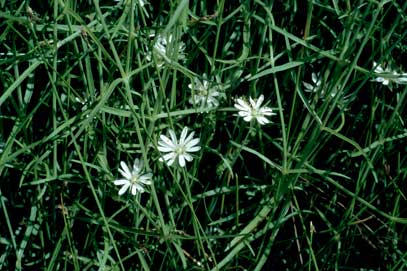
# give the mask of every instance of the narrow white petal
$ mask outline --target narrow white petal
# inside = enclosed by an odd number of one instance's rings
[[[145,178],[147,179],[140,178],[139,181],[144,184],[147,185],[149,185],[153,182],[149,179],[151,178]]]
[[[147,173],[142,175],[141,174],[140,179],[150,179],[154,176],[153,175],[152,173]]]
[[[242,117],[246,117],[251,115],[251,112],[241,111],[239,111],[238,114]]]
[[[200,150],[202,148],[199,146],[194,146],[196,147],[191,147],[187,149],[187,152],[196,152]]]
[[[173,144],[173,145],[177,145],[178,143],[178,142],[175,132],[171,129],[169,129],[169,133],[171,138],[171,140]]]
[[[186,153],[183,155],[185,160],[189,161],[189,162],[193,160],[193,158],[190,154]]]
[[[269,108],[265,107],[261,109],[259,113],[263,115],[271,116],[272,115],[276,115],[271,108]]]
[[[175,154],[172,158],[167,161],[166,162],[168,166],[170,166],[175,162],[176,156]]]
[[[237,103],[239,104],[235,104],[235,107],[239,109],[239,110],[243,110],[247,111],[252,109],[251,108],[250,105],[245,102],[245,101],[241,99],[237,99]]]
[[[191,132],[185,140],[181,142],[181,141],[180,139],[180,144],[186,144],[186,146],[193,137],[195,133],[194,131],[192,132]],[[198,140],[199,142],[199,139]]]
[[[174,151],[175,148],[171,147],[166,147],[158,146],[157,149],[161,152],[170,152]]]
[[[192,147],[198,144],[199,144],[200,140],[199,138],[196,138],[191,140],[185,144],[185,147],[187,150]]]
[[[178,160],[180,166],[183,167],[184,167],[186,163],[185,162],[184,155],[179,155]]]
[[[209,107],[217,107],[219,106],[219,102],[214,98],[210,98],[212,99],[208,99],[208,103]]]
[[[269,120],[266,118],[262,116],[259,116],[256,118],[260,125],[261,123],[261,125],[269,123]]]
[[[257,100],[255,106],[256,109],[259,109],[260,108],[262,103],[263,103],[264,99],[264,95],[262,94]]]
[[[170,153],[169,153],[163,156],[162,158],[166,161],[168,161],[172,159],[176,159],[174,158],[178,155],[176,153],[172,152]]]
[[[127,183],[128,183],[130,182],[126,179],[117,179],[119,180],[115,180],[114,183],[114,184],[118,186],[123,185]]]
[[[130,183],[126,183],[126,184],[122,186],[118,193],[120,195],[122,195],[126,192],[130,185]]]
[[[188,129],[187,127],[184,127],[181,133],[180,140],[179,139],[179,144],[183,144],[187,135]]]
[[[137,158],[136,158],[133,165],[133,170],[136,170],[134,171],[138,172],[143,168],[144,164],[145,163],[141,160]]]
[[[134,197],[137,193],[137,189],[136,185],[132,185],[131,188],[131,193]]]
[[[318,80],[317,76],[313,71],[312,76],[312,80],[314,84],[317,84]]]
[[[119,168],[119,172],[123,175],[123,177],[130,179],[131,177],[131,173],[126,163],[122,161],[120,163],[122,169]]]
[[[305,91],[308,92],[314,92],[316,90],[313,85],[310,84],[306,82],[303,82],[304,88],[305,86]]]
[[[250,103],[252,108],[256,108],[256,103],[250,96],[249,101]]]
[[[250,107],[246,107],[239,104],[234,104],[234,107],[240,111],[251,111],[251,108]]]
[[[169,138],[164,135],[160,135],[160,139],[162,140],[158,141],[158,143],[159,145],[164,146],[176,147],[176,141],[172,142]]]

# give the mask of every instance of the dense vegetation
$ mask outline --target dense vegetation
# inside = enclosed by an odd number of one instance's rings
[[[0,0],[0,270],[407,270],[406,238],[407,210],[406,188],[407,88],[407,2],[392,0],[323,0],[157,1],[135,0],[105,1],[32,1]]]

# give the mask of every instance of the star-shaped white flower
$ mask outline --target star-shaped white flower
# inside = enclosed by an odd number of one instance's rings
[[[114,181],[114,185],[122,186],[118,193],[120,195],[124,194],[128,189],[130,190],[132,195],[136,195],[138,191],[141,193],[145,192],[144,185],[151,185],[152,173],[145,173],[144,175],[143,168],[144,165],[142,160],[135,159],[132,170],[130,170],[126,163],[122,161],[120,162],[121,168],[119,168],[119,172],[125,179],[119,179]]]
[[[167,35],[158,35],[153,47],[153,51],[148,53],[146,57],[148,61],[152,61],[152,56],[153,54],[158,68],[163,66],[167,62],[165,61],[170,61],[176,56],[178,60],[183,61],[185,60],[185,44],[181,41],[177,42],[178,47],[176,48],[174,47],[175,43],[174,35],[171,34]]]
[[[308,82],[303,82],[304,87],[306,92],[318,92],[321,87],[322,82],[321,81],[319,74],[315,74],[313,71],[312,76],[312,80],[313,84],[307,83]]]
[[[135,3],[139,2],[137,3],[142,7],[146,4],[144,0],[139,0]],[[124,1],[122,0],[115,0],[113,1],[121,3]]]
[[[394,71],[393,71],[388,67],[384,68],[379,64],[375,62],[373,62],[374,72],[377,74],[382,74],[385,76],[378,76],[374,79],[372,81],[378,82],[383,84],[384,85],[388,86],[390,84],[389,83],[393,82],[397,84],[407,84],[407,73],[402,73],[400,74]]]
[[[192,104],[199,107],[209,109],[218,107],[219,105],[218,97],[220,96],[218,89],[219,88],[215,86],[211,86],[209,81],[207,79],[205,74],[202,81],[197,78],[194,78],[193,83],[187,85],[191,90],[193,94],[189,101]]]
[[[262,125],[266,124],[271,122],[267,119],[267,116],[277,115],[273,112],[271,108],[264,106],[262,107],[261,105],[264,100],[264,95],[260,95],[258,99],[254,101],[251,97],[249,98],[250,104],[248,103],[244,100],[240,98],[236,100],[238,102],[233,106],[239,110],[238,115],[239,113],[239,116],[243,117],[246,122],[250,122],[253,118],[256,119],[259,124]]]
[[[396,74],[393,70],[392,72],[387,66],[384,70],[383,67],[379,64],[378,64],[375,62],[373,62],[373,67],[375,67],[374,72],[378,74],[391,74],[395,75]],[[374,81],[379,82],[386,86],[389,85],[390,81],[391,80],[387,77],[385,77],[377,76],[376,78],[371,81]]]
[[[193,138],[195,133],[191,132],[188,136],[188,128],[184,127],[181,133],[180,139],[178,140],[174,131],[169,129],[170,138],[162,134],[158,143],[158,150],[164,154],[159,160],[162,162],[166,162],[169,167],[177,160],[179,165],[183,168],[186,164],[186,161],[190,162],[194,158],[188,153],[200,151],[201,147],[197,145],[199,144],[199,138]]]
[[[325,99],[326,97],[326,89],[322,84],[321,77],[319,73],[317,74],[313,72],[311,76],[312,76],[312,84],[305,82],[303,82],[305,92],[306,91],[307,92],[318,93],[320,96],[320,98]],[[338,92],[338,89],[340,89],[340,86],[337,86],[336,88],[331,91],[327,91],[330,92],[330,97],[333,98],[335,97]]]

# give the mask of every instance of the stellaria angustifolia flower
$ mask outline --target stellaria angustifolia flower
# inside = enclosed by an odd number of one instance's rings
[[[319,73],[317,74],[313,72],[312,73],[311,77],[312,81],[312,85],[311,83],[303,82],[304,88],[306,92],[318,92],[321,87],[322,81],[321,81]]]
[[[320,98],[324,99],[325,97],[326,99],[326,92],[329,92],[331,98],[334,98],[338,92],[340,88],[340,86],[336,86],[330,91],[326,91],[328,87],[323,85],[322,82],[320,73],[311,72],[313,73],[311,75],[312,83],[303,82],[305,92],[316,93],[318,93]]]
[[[393,82],[397,84],[407,84],[407,73],[398,73],[394,71],[387,66],[387,67],[383,68],[382,65],[375,62],[373,62],[373,64],[374,72],[377,74],[375,79],[371,80],[372,81],[378,82],[390,87],[391,82]]]
[[[193,82],[187,85],[191,89],[192,93],[190,100],[189,98],[189,103],[190,103],[203,109],[210,109],[218,107],[219,105],[218,97],[220,96],[219,87],[212,85],[205,73],[201,82],[199,78],[194,77]]]
[[[243,99],[239,97],[234,105],[234,107],[239,110],[238,114],[247,122],[249,122],[253,119],[256,119],[259,124],[262,125],[270,123],[271,122],[267,119],[267,115],[268,116],[276,115],[271,108],[265,106],[261,106],[264,100],[264,95],[260,95],[257,99],[252,99],[250,96],[249,101],[249,103]]]
[[[186,165],[186,161],[190,162],[194,159],[190,153],[199,151],[202,147],[198,146],[200,139],[198,138],[193,138],[195,133],[193,130],[188,136],[188,128],[184,127],[181,133],[179,141],[177,138],[175,132],[171,129],[168,131],[170,138],[165,135],[161,134],[158,143],[158,150],[164,154],[159,160],[162,162],[166,162],[167,165],[170,166],[176,161],[178,162],[179,166],[183,167]]]
[[[146,57],[148,61],[152,61],[154,57],[157,67],[161,68],[166,62],[169,62],[176,58],[179,61],[185,61],[185,44],[181,41],[177,41],[172,34],[159,34],[156,39],[154,44],[152,52],[148,52]],[[152,34],[153,38],[156,34]]]
[[[117,194],[121,195],[124,194],[129,189],[132,195],[136,195],[138,191],[140,193],[145,192],[145,185],[150,185],[152,181],[152,173],[148,173],[144,172],[144,164],[142,160],[136,158],[134,162],[131,171],[125,162],[121,161],[120,163],[121,167],[119,170],[120,174],[125,178],[121,179],[114,180],[114,184],[118,186],[122,186]]]
[[[144,5],[146,4],[144,0],[139,0],[135,2],[139,4],[137,5],[140,5],[140,7],[146,6]],[[114,1],[120,3],[118,4],[122,4],[125,0],[114,0]]]

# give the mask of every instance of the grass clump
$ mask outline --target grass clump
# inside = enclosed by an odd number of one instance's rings
[[[13,270],[402,270],[407,268],[405,249],[407,215],[404,179],[407,173],[406,148],[406,86],[407,81],[405,16],[407,5],[401,1],[216,1],[163,1],[122,0],[118,1],[1,1],[0,63],[1,67],[0,116],[0,245],[0,269]]]

